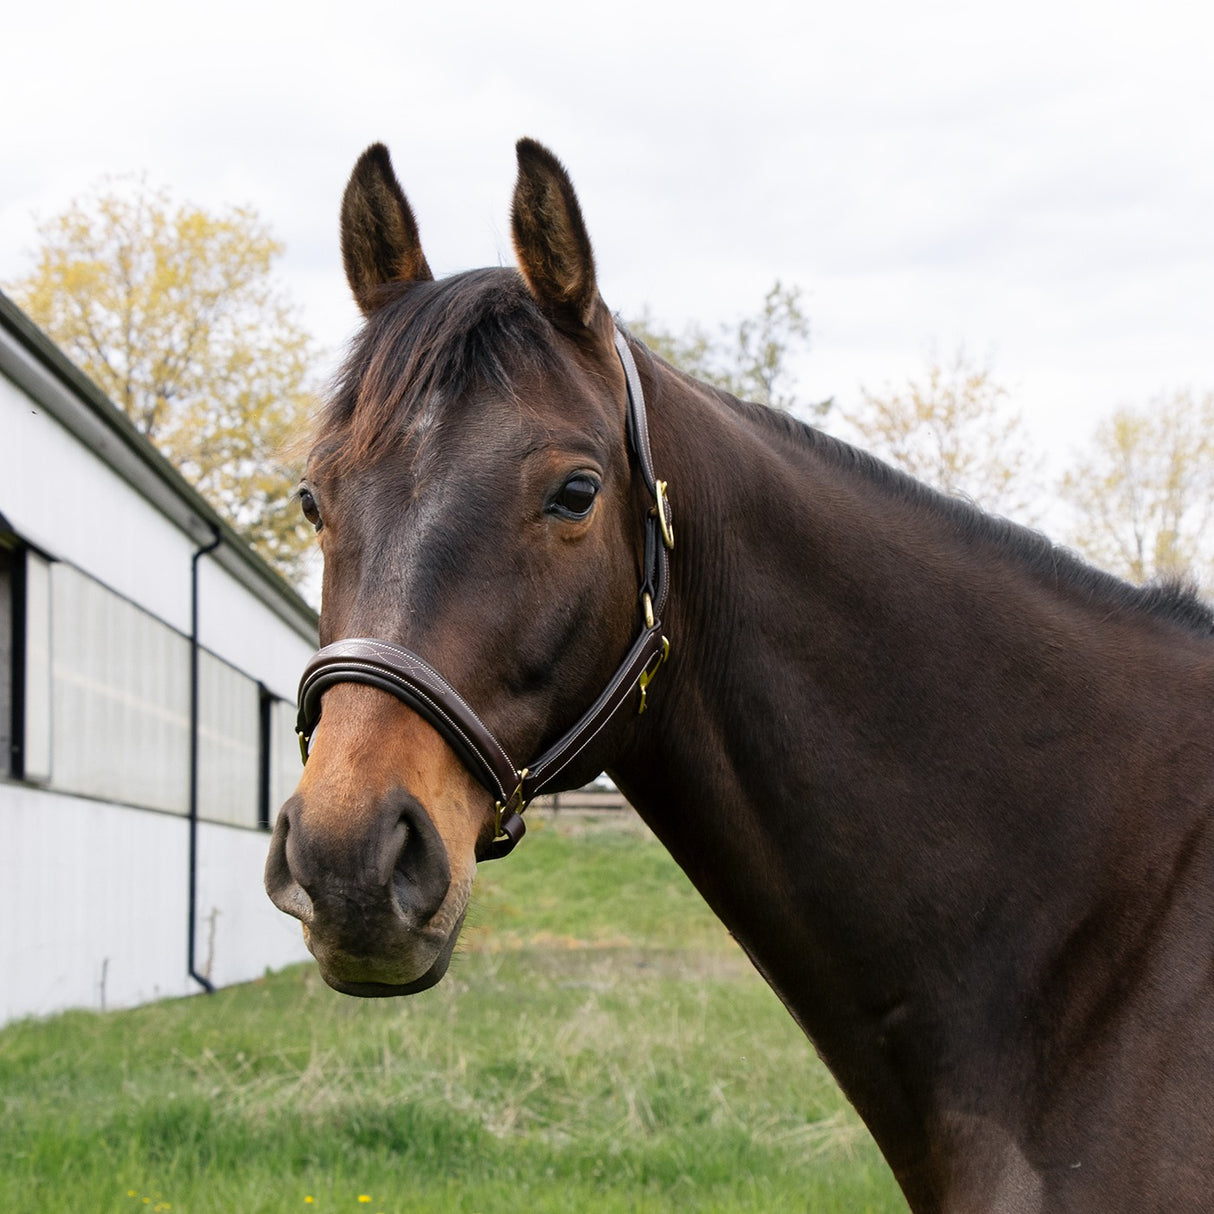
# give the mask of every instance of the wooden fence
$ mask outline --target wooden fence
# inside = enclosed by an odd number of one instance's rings
[[[550,813],[601,811],[621,811],[630,807],[619,789],[590,785],[573,791],[538,796],[532,803],[533,807]]]

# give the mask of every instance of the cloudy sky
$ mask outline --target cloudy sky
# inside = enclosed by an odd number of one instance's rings
[[[1081,440],[1101,413],[1181,386],[1214,390],[1214,7],[1201,2],[1029,0],[1013,5],[958,0],[716,3],[432,0],[428,3],[218,0],[205,6],[114,0],[105,5],[45,0],[6,14],[0,52],[0,282],[29,269],[37,215],[50,216],[105,175],[136,172],[205,207],[252,204],[288,246],[281,270],[315,337],[336,352],[357,322],[340,270],[335,216],[348,169],[367,142],[386,141],[419,219],[430,263],[438,273],[510,260],[507,209],[514,173],[513,142],[524,133],[545,141],[569,166],[595,243],[604,298],[627,318],[645,308],[673,328],[693,318],[711,327],[756,310],[774,279],[800,286],[812,321],[814,348],[800,370],[805,397],[853,400],[861,383],[876,390],[920,374],[929,355],[965,349],[990,363],[1044,446],[1063,452]]]

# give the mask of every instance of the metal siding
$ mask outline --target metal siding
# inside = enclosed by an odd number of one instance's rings
[[[88,798],[0,778],[0,1023],[74,1007],[119,1007],[198,989],[186,972],[188,829],[186,809],[191,558],[215,520],[139,436],[128,436],[58,355],[24,348],[39,342],[5,326],[0,329],[0,512],[20,538],[58,559],[51,577],[62,593],[61,613],[49,615],[51,661],[41,661],[50,684],[52,778],[78,787]],[[203,693],[203,811],[256,822],[256,794],[244,797],[257,745],[256,683],[290,701],[300,671],[316,644],[306,608],[225,532],[225,547],[201,562],[200,633],[202,644],[243,673],[230,672],[205,654],[203,667],[215,673],[216,691]],[[246,980],[307,957],[297,925],[266,900],[261,882],[268,837],[259,830],[201,823],[197,953],[217,984]],[[284,749],[290,706],[276,705],[271,777],[276,799],[298,771],[288,777]],[[247,743],[239,738],[251,702],[255,720]],[[157,812],[99,798],[155,805]],[[225,722],[230,695],[238,702]]]
[[[197,546],[101,459],[26,397],[11,381],[0,374],[0,509],[19,536],[85,571],[185,634],[190,630],[190,563]],[[200,629],[203,645],[285,698],[293,698],[299,674],[316,645],[315,636],[304,637],[211,558],[201,561]]]
[[[258,684],[204,651],[199,662],[199,817],[251,828],[257,826],[260,783],[260,692]]]
[[[22,1016],[47,1014],[71,1007],[116,1008],[198,990],[186,973],[186,821],[181,818],[83,800],[13,784],[0,784],[0,856],[10,857],[0,893],[0,1023]],[[281,915],[267,900],[260,884],[267,840],[263,833],[204,824],[200,841],[199,957],[210,962],[217,984],[245,981],[308,957],[297,924]]]
[[[188,812],[189,710],[189,643],[183,636],[73,568],[59,563],[52,570],[53,617],[52,644],[54,684],[52,786],[59,790],[183,814]]]
[[[319,644],[316,637],[304,638],[284,624],[269,608],[251,596],[209,556],[201,560],[199,574],[200,641],[203,646],[262,683],[275,695],[293,702],[302,670]]]
[[[302,774],[302,766],[298,736],[295,730],[296,708],[293,703],[278,700],[271,709],[270,750],[269,810],[270,826],[274,824],[281,806],[294,791]]]
[[[190,554],[194,550],[188,537],[155,511],[107,464],[17,390],[12,383],[0,375],[0,507],[17,534],[67,562],[74,563],[181,631],[189,629]]]
[[[196,954],[198,970],[218,987],[263,976],[266,970],[309,959],[299,923],[280,912],[269,900],[264,891],[263,879],[268,837],[262,832],[241,831],[205,822],[200,825],[198,907]]]

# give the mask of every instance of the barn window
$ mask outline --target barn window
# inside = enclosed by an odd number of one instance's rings
[[[50,596],[51,710],[49,784],[66,792],[181,814],[189,813],[190,697],[190,642],[184,635],[70,565],[58,563],[51,567]],[[206,650],[199,653],[199,816],[204,819],[249,827],[258,826],[262,767],[259,684]]]
[[[187,637],[71,565],[46,559],[5,529],[0,518],[0,775],[43,784],[62,792],[185,815],[189,810],[190,696],[190,643]],[[299,777],[299,753],[294,731],[294,707],[209,651],[199,651],[199,815],[203,820],[267,829]]]
[[[199,679],[199,817],[244,826],[257,826],[259,817],[261,774],[261,730],[260,689],[257,683],[205,650],[200,654]]]
[[[51,784],[62,791],[180,813],[188,811],[189,703],[189,645],[185,638],[133,604],[69,565],[56,564],[52,571],[53,732]]]
[[[282,804],[293,793],[301,774],[301,762],[298,736],[295,731],[296,706],[266,692],[263,696],[263,753],[264,771],[263,794],[258,824],[265,829],[272,827]]]

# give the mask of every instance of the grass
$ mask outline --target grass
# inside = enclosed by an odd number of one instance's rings
[[[464,944],[447,978],[433,990],[405,1000],[359,1001],[336,995],[308,965],[215,994],[108,1014],[74,1013],[0,1030],[0,1210],[19,1213],[170,1210],[183,1214],[255,1214],[285,1211],[649,1212],[668,1211],[905,1211],[905,1204],[871,1141],[796,1027],[658,844],[618,818],[604,825],[560,819],[537,823],[512,859],[483,868]]]

